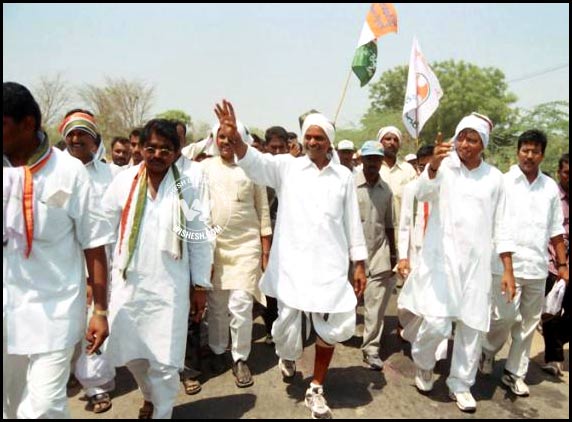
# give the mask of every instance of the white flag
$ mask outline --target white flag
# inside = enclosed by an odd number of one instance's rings
[[[412,137],[418,138],[422,128],[426,122],[438,107],[440,98],[442,97],[443,93],[438,80],[428,64],[420,49],[416,38],[414,38],[410,59],[406,92],[403,113],[403,121],[406,128]]]

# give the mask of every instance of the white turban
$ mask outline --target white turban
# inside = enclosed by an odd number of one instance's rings
[[[319,113],[312,113],[306,117],[303,123],[301,132],[303,140],[307,131],[311,126],[317,126],[321,128],[325,133],[332,147],[334,146],[335,136],[335,129],[332,123],[323,115]]]
[[[208,155],[213,156],[219,156],[220,152],[216,142],[220,125],[220,123],[216,123],[213,127],[209,136],[207,139],[207,144],[203,151]],[[253,139],[248,130],[246,126],[239,121],[237,121],[237,130],[243,141],[249,145],[252,145]]]
[[[377,137],[378,142],[380,142],[387,133],[391,133],[397,136],[400,144],[402,140],[402,135],[400,130],[397,128],[393,126],[385,126],[387,127],[382,127],[379,131]]]
[[[453,140],[456,144],[457,138],[460,132],[465,129],[472,129],[479,133],[485,149],[489,142],[489,136],[494,124],[492,122],[488,117],[477,113],[473,113],[465,117],[460,121],[456,128],[455,133]]]
[[[207,143],[209,138],[206,138],[199,141],[190,144],[182,149],[181,152],[187,159],[194,160],[199,155],[204,152],[208,144]]]
[[[308,115],[305,119],[303,123],[301,132],[302,134],[302,139],[305,139],[305,135],[308,129],[312,126],[318,126],[323,130],[327,137],[329,141],[332,148],[334,149],[335,133],[335,127],[325,116],[320,113],[313,113]],[[339,158],[336,151],[334,150],[332,152],[332,161],[336,164],[340,164]]]

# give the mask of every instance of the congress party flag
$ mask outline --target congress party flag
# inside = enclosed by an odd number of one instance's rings
[[[422,53],[416,38],[414,38],[410,59],[406,92],[403,113],[403,121],[407,130],[412,137],[417,139],[424,125],[439,106],[439,101],[443,94],[441,87],[437,78],[431,69]]]
[[[352,64],[352,70],[360,81],[362,87],[368,83],[375,74],[377,61],[377,46],[376,42],[378,38],[391,32],[397,32],[398,26],[397,14],[393,3],[373,3],[368,11]]]

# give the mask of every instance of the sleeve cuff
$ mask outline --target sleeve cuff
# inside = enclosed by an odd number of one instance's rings
[[[360,246],[355,246],[350,248],[350,259],[353,261],[358,261],[367,260],[368,255],[367,251],[367,247],[364,245]]]

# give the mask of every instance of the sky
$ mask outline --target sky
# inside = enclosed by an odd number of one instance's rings
[[[194,122],[215,123],[214,105],[225,97],[234,104],[238,118],[249,126],[263,129],[276,124],[298,133],[298,116],[311,108],[319,110],[333,120],[370,3],[337,4],[93,4],[9,4],[3,3],[3,81],[15,81],[32,88],[43,77],[53,77],[60,72],[73,88],[87,84],[102,85],[106,76],[140,81],[155,86],[152,115],[171,109],[180,109],[191,115]],[[395,4],[398,15],[399,32],[382,36],[378,41],[377,71],[371,83],[376,81],[384,71],[408,63],[413,37],[417,38],[427,61],[462,60],[484,67],[497,67],[505,73],[511,91],[518,96],[517,106],[527,108],[546,102],[569,99],[569,4]],[[352,74],[337,126],[342,127],[357,126],[370,105],[368,84],[361,89],[357,78]]]

